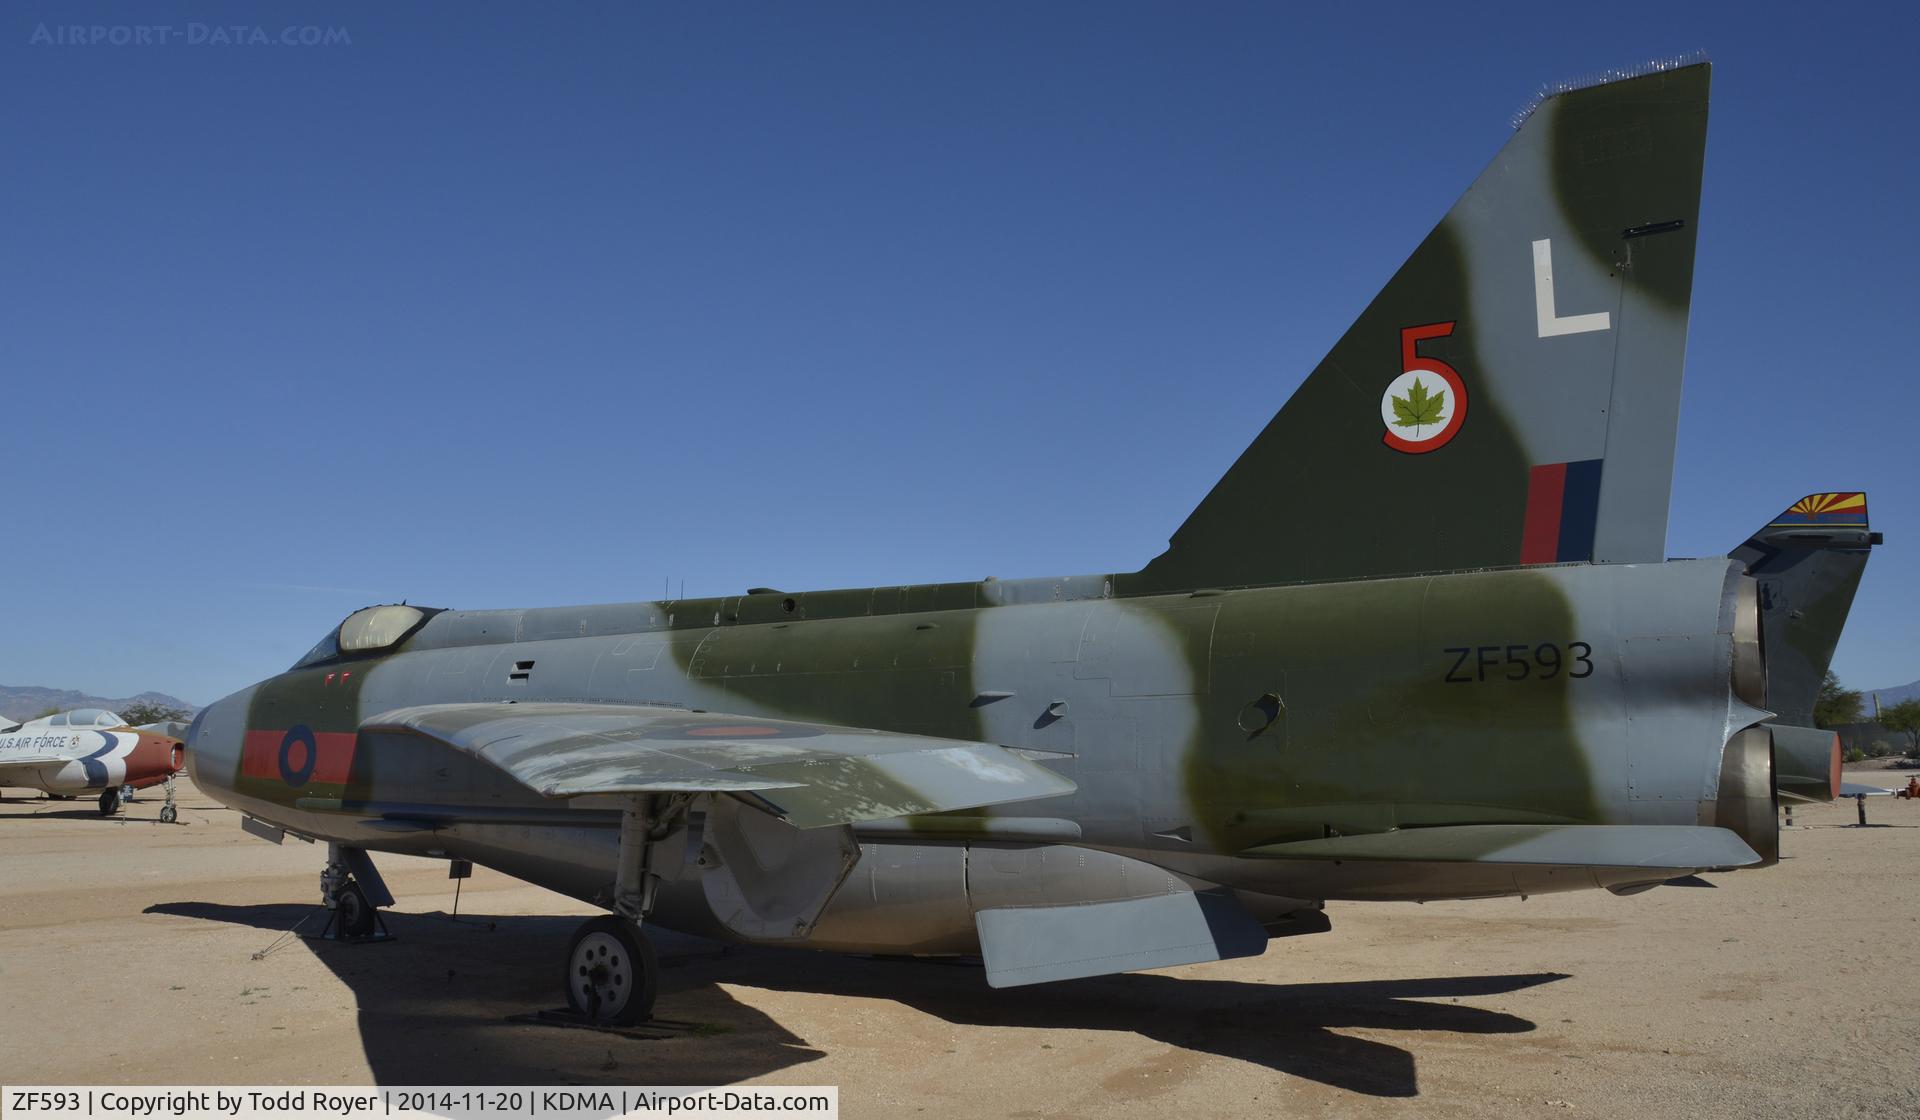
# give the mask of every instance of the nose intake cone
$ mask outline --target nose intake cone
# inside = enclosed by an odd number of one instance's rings
[[[164,779],[180,770],[183,749],[181,740],[151,732],[138,732],[138,739],[127,760],[127,777],[130,783]]]
[[[194,718],[186,733],[186,770],[196,786],[212,794],[231,788],[239,765],[239,756],[244,736],[246,715],[253,690],[249,688],[220,700],[204,709]]]

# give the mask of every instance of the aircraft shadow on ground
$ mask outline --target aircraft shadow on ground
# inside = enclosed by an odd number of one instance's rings
[[[988,988],[979,968],[727,945],[662,933],[658,939],[663,968],[658,1014],[702,1026],[690,1037],[642,1041],[604,1033],[509,1023],[506,1017],[557,1005],[557,972],[567,939],[580,919],[572,917],[484,917],[456,923],[436,913],[386,915],[398,941],[382,944],[287,943],[274,952],[313,952],[357,997],[362,1045],[376,1081],[382,1084],[656,1083],[729,1084],[810,1062],[825,1055],[770,1017],[732,997],[721,985],[888,1000],[957,1025],[1105,1031],[1134,1034],[1186,1050],[1232,1058],[1354,1092],[1389,1098],[1419,1095],[1414,1054],[1398,1046],[1341,1033],[1344,1029],[1514,1035],[1536,1029],[1533,1022],[1508,1013],[1447,1001],[1503,995],[1565,978],[1559,972],[1287,985],[1133,974],[998,991]],[[278,934],[314,917],[317,907],[288,904],[242,906],[186,902],[154,905],[147,912],[245,925]],[[272,955],[253,965],[270,971]]]
[[[1126,974],[1014,989],[990,990],[978,968],[939,967],[928,962],[834,958],[811,966],[797,953],[766,949],[724,962],[727,981],[743,986],[889,999],[958,1025],[1128,1032],[1185,1050],[1231,1058],[1358,1093],[1386,1097],[1417,1097],[1419,1090],[1413,1053],[1401,1047],[1339,1033],[1344,1028],[1472,1034],[1519,1034],[1537,1029],[1527,1018],[1458,1003],[1425,1001],[1496,996],[1567,978],[1560,973],[1402,979],[1306,984],[1277,984],[1146,974]]]
[[[76,808],[70,805],[52,807],[61,803],[48,803],[49,807],[41,808],[34,812],[17,816],[10,819],[80,820],[95,821],[110,826],[139,826],[150,825],[162,828],[162,822],[144,812],[146,807],[142,806],[133,812],[122,811],[116,814],[101,814],[96,807]]]

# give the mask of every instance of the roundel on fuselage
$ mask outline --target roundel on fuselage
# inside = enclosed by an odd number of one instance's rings
[[[278,761],[280,775],[289,786],[299,788],[306,786],[311,778],[317,763],[317,740],[312,731],[304,725],[296,725],[288,730],[283,737],[279,750]]]

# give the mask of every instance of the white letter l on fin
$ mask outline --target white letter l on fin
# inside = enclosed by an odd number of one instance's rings
[[[1610,329],[1610,314],[1604,311],[1563,317],[1556,317],[1551,248],[1551,239],[1532,240],[1532,247],[1538,335],[1543,338]]]

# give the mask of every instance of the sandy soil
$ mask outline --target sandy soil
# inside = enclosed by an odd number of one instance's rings
[[[384,857],[398,942],[349,948],[283,936],[313,910],[323,850],[292,840],[279,848],[241,833],[235,816],[189,789],[179,827],[157,824],[158,797],[144,795],[123,819],[100,819],[87,802],[46,802],[14,789],[0,803],[0,1079],[14,1083],[708,1083],[839,1084],[844,1116],[1416,1116],[1920,1117],[1920,881],[1920,803],[1872,799],[1867,829],[1852,828],[1854,804],[1799,809],[1778,868],[1713,877],[1715,889],[1670,887],[1623,899],[1600,893],[1449,904],[1333,904],[1331,933],[1276,942],[1262,958],[1001,992],[987,989],[977,968],[738,949],[667,937],[660,1016],[707,1025],[699,1035],[654,1041],[506,1022],[508,1015],[554,1005],[560,954],[583,906],[481,869],[466,883],[456,925],[444,863]],[[1860,771],[1849,780],[1903,785],[1904,775]]]

